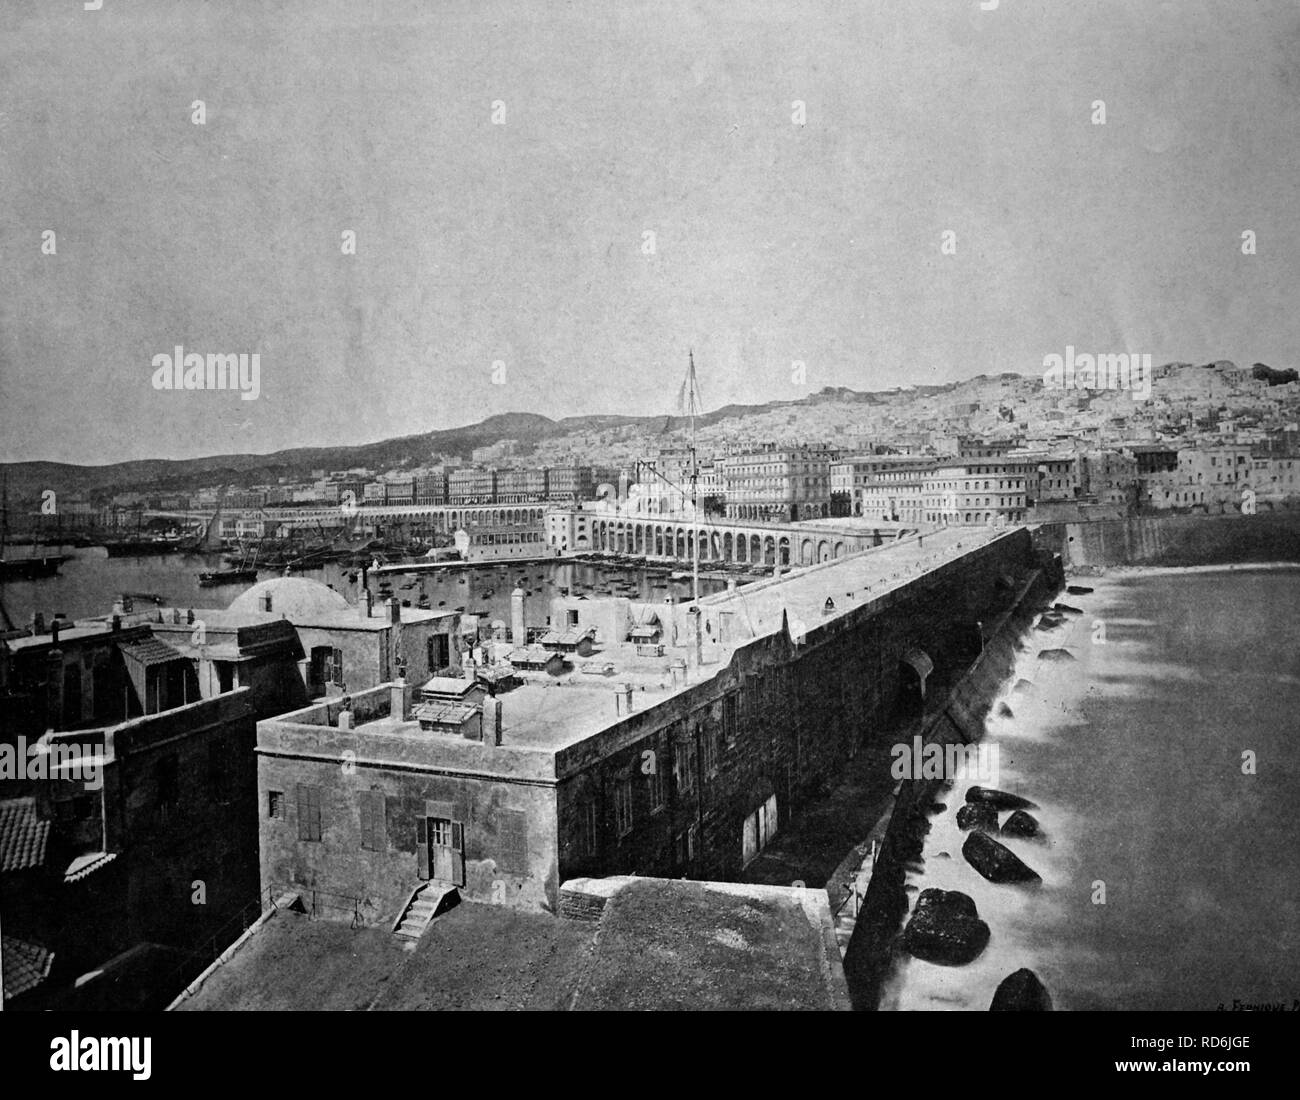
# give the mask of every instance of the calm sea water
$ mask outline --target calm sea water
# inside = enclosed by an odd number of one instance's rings
[[[1003,693],[1014,717],[990,717],[987,737],[999,748],[1000,786],[1033,800],[1049,841],[1005,840],[1045,881],[1031,889],[987,883],[963,860],[955,816],[965,789],[953,790],[926,843],[924,872],[908,877],[914,886],[962,890],[974,899],[993,936],[983,955],[967,967],[947,968],[912,959],[901,963],[884,990],[882,1009],[986,1009],[1000,980],[1021,966],[1034,969],[1063,1009],[1207,1009],[1300,999],[1300,721],[1300,569],[1257,571],[1137,571],[1086,582],[1095,593],[1061,598],[1086,614],[1049,633],[1034,633],[1015,673],[1033,688]],[[1068,647],[1077,661],[1058,665],[1038,659],[1040,649]],[[1254,753],[1254,775],[1242,765]]]
[[[135,593],[137,608],[150,606],[155,595],[168,607],[223,608],[250,586],[246,584],[200,589],[197,574],[222,567],[220,554],[109,559],[102,547],[60,551],[73,555],[57,576],[34,581],[10,582],[0,586],[0,600],[15,626],[24,626],[36,610],[48,619],[61,610],[71,619],[109,614],[118,593]],[[575,590],[581,585],[588,594],[622,580],[635,586],[628,594],[639,600],[662,601],[671,593],[679,600],[690,596],[691,580],[672,581],[663,569],[651,571],[580,563],[527,563],[515,562],[415,576],[388,575],[394,597],[417,606],[421,593],[428,594],[431,609],[464,607],[471,612],[482,610],[508,623],[510,619],[510,593],[521,580],[529,599],[527,622],[540,626],[549,612],[550,599],[566,587]],[[348,579],[355,571],[333,565],[295,574],[329,584],[353,602],[360,592],[360,578]],[[701,578],[701,592],[706,594],[724,587],[723,582]],[[280,570],[259,571],[259,581],[275,577]],[[378,578],[371,578],[374,592]]]

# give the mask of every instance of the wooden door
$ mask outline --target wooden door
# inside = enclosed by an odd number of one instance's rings
[[[421,877],[463,886],[465,879],[463,824],[446,818],[430,817],[423,820],[425,839],[425,844],[421,846]]]

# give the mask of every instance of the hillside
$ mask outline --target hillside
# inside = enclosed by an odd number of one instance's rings
[[[183,460],[146,459],[96,467],[36,461],[2,464],[14,500],[32,500],[49,487],[63,494],[112,490],[183,491],[214,484],[249,485],[307,478],[312,470],[363,467],[379,472],[426,466],[440,453],[468,461],[475,448],[516,440],[519,462],[555,465],[573,461],[622,463],[652,453],[669,435],[683,436],[687,419],[671,415],[632,416],[612,413],[551,419],[538,414],[518,412],[492,416],[478,423],[356,445],[288,449],[266,454],[230,454]],[[947,412],[964,406],[982,408],[981,418],[970,421],[971,431],[997,430],[1008,422],[1024,423],[1026,406],[1056,407],[1062,391],[1045,391],[1040,376],[1002,372],[953,383],[868,392],[833,386],[797,398],[752,405],[730,404],[706,413],[697,421],[702,445],[752,439],[830,440],[885,428],[905,428],[943,420]],[[1226,394],[1235,392],[1235,366],[1226,360],[1206,364],[1168,363],[1156,369],[1162,392],[1183,396],[1218,387]],[[1257,362],[1251,374],[1271,387],[1293,382],[1295,370],[1277,371]],[[1103,392],[1093,401],[1100,408],[1120,398]]]

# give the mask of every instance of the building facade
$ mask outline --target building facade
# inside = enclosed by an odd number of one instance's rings
[[[721,461],[721,475],[724,486],[725,508],[727,518],[777,522],[788,522],[825,517],[831,514],[830,468],[833,452],[817,448],[781,448],[774,445],[769,448],[726,456]]]

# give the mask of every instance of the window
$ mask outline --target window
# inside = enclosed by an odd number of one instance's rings
[[[331,670],[332,674],[331,679],[334,684],[340,686],[344,685],[343,655],[341,649],[335,648],[332,652]]]
[[[577,833],[578,855],[586,857],[595,856],[597,852],[598,834],[598,815],[596,802],[592,800],[581,804],[578,808],[577,815]]]
[[[724,697],[722,705],[722,739],[728,747],[734,743],[737,729],[738,696],[735,692]],[[749,683],[750,687],[756,686],[757,681],[751,679]],[[753,703],[747,695],[747,702]],[[747,711],[752,708],[748,705]]]
[[[361,846],[363,850],[374,851],[386,851],[385,806],[385,799],[382,792],[374,791],[364,791],[359,794],[361,837]]]
[[[691,739],[684,732],[674,744],[674,766],[677,791],[683,795],[691,793],[695,786],[695,746]]]
[[[270,790],[268,793],[267,813],[268,819],[277,820],[282,820],[285,816],[284,792],[276,790]]]
[[[450,637],[445,634],[435,634],[429,638],[427,646],[428,668],[431,674],[446,669],[450,664]]]
[[[297,802],[298,836],[299,841],[320,841],[322,836],[321,813],[321,791],[319,787],[300,784],[296,788]]]
[[[657,811],[664,806],[666,798],[665,774],[667,766],[666,751],[661,737],[657,736],[650,741],[653,747],[651,760],[653,764],[647,777],[648,779],[651,812]]]
[[[498,848],[497,867],[500,872],[524,875],[528,873],[527,840],[527,815],[525,811],[508,810],[499,812],[498,823]]]
[[[620,838],[625,836],[631,832],[633,827],[633,794],[632,781],[626,777],[616,781],[614,794],[615,798],[615,817],[617,833]]]
[[[703,763],[705,774],[710,777],[716,774],[718,768],[717,735],[697,724],[696,729],[696,735],[701,741],[703,752]]]

